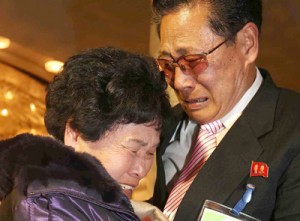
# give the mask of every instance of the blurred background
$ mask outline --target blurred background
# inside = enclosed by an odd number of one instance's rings
[[[46,134],[43,123],[45,87],[50,82],[63,61],[72,55],[86,48],[105,46],[115,46],[132,51],[148,54],[156,57],[159,43],[155,30],[150,20],[150,0],[6,0],[0,0],[0,140],[24,132],[30,132],[36,134]],[[264,19],[260,44],[260,53],[258,61],[258,65],[269,70],[277,84],[300,92],[300,64],[299,60],[300,50],[300,0],[263,0],[264,6]],[[176,98],[171,94],[171,103],[176,104]],[[60,61],[50,66],[48,61]]]
[[[0,0],[0,126],[0,139],[27,131],[33,133],[46,133],[43,124],[45,86],[50,82],[55,74],[57,64],[54,64],[54,73],[45,69],[45,63],[53,60],[63,62],[70,56],[86,48],[105,46],[116,46],[129,50],[149,54],[150,30],[150,2],[143,0],[130,0],[126,1],[112,0],[29,0]]]

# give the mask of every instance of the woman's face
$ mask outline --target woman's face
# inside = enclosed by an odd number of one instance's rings
[[[130,197],[134,188],[136,188],[139,182],[149,171],[153,162],[156,149],[159,143],[159,138],[160,132],[156,130],[155,126],[149,126],[142,124],[135,124],[122,124],[117,126],[114,130],[108,131],[98,141],[92,142],[83,140],[79,135],[76,149],[82,152],[86,152],[96,157],[102,164],[108,172],[122,187],[125,194]]]

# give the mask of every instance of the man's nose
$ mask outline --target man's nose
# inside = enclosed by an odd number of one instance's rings
[[[178,66],[175,68],[174,81],[174,88],[179,91],[182,91],[186,90],[193,89],[194,85],[194,78],[193,80],[192,76],[185,74],[184,71],[188,71],[190,70],[183,69]]]

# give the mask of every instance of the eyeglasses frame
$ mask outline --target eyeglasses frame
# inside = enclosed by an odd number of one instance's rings
[[[200,55],[204,56],[206,61],[207,61],[207,56],[212,53],[220,47],[230,39],[228,38],[227,38],[216,46],[208,51],[209,52],[205,52],[194,54],[183,55],[179,57],[176,59],[169,60],[161,58],[158,58],[157,61],[162,60],[166,61],[170,61],[170,63],[174,68],[174,74],[175,72],[175,68],[178,67],[182,70],[184,71],[186,70],[185,66],[179,64],[178,62],[182,59],[183,59],[188,62],[190,61],[184,59],[185,57],[190,56]],[[158,63],[159,65],[159,62]]]

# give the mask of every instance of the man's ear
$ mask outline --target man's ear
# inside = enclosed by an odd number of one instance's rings
[[[237,36],[239,43],[241,47],[241,52],[245,57],[246,61],[246,65],[253,63],[255,63],[255,61],[258,55],[259,45],[259,32],[257,27],[254,23],[250,22],[249,22],[239,31]]]
[[[71,127],[70,123],[68,121],[65,128],[64,141],[65,145],[70,146],[72,146],[76,151],[79,146],[78,143],[79,133]]]

